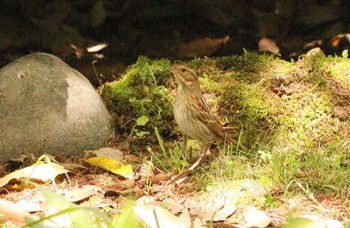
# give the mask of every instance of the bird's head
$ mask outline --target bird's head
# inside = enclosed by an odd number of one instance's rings
[[[169,69],[173,74],[178,83],[179,87],[188,88],[186,89],[195,90],[199,90],[199,81],[197,76],[195,72],[191,69],[183,65],[177,65],[170,67],[170,69]]]

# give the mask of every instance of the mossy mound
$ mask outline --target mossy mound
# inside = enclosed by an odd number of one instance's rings
[[[346,92],[349,88],[349,82],[347,78],[350,61],[346,58],[340,57],[325,57],[321,51],[301,56],[298,62],[288,62],[270,55],[259,55],[251,53],[246,53],[241,56],[234,56],[219,58],[207,58],[193,60],[185,63],[196,70],[200,78],[201,86],[208,103],[217,115],[221,123],[234,129],[230,133],[236,138],[241,134],[241,142],[248,148],[255,148],[267,147],[271,149],[283,151],[297,151],[301,154],[319,150],[320,146],[324,148],[333,147],[336,142],[341,148],[349,134],[343,129],[348,129],[349,124],[347,118],[340,119],[334,111],[335,106],[342,107],[347,106],[348,97],[338,93],[340,88]],[[168,60],[151,60],[145,57],[140,57],[138,61],[127,70],[121,80],[106,84],[102,94],[108,105],[122,121],[118,126],[123,126],[125,131],[130,132],[134,129],[137,117],[146,116],[151,120],[144,126],[137,126],[143,131],[153,132],[149,137],[155,138],[153,131],[156,126],[164,138],[173,135],[177,127],[173,120],[172,96],[170,91],[174,88],[174,82],[168,69],[171,64]]]
[[[235,138],[239,138],[244,147],[250,149],[245,154],[253,158],[262,153],[271,155],[269,169],[273,170],[274,180],[288,183],[296,177],[323,191],[326,186],[340,186],[339,194],[346,194],[348,187],[347,178],[339,178],[349,174],[350,157],[347,152],[350,148],[348,141],[350,132],[350,83],[348,79],[350,60],[343,57],[325,57],[321,50],[313,50],[295,62],[284,61],[275,56],[246,53],[241,56],[196,59],[185,63],[197,71],[203,93],[210,107],[224,126],[229,127],[228,133]],[[147,144],[157,150],[158,144],[153,129],[157,127],[162,137],[171,141],[180,136],[173,118],[173,99],[175,83],[168,69],[171,64],[168,60],[152,60],[141,56],[138,61],[128,69],[120,80],[105,85],[102,94],[108,106],[117,116],[117,131],[131,133],[139,147],[145,147],[145,140],[153,144]],[[148,116],[149,121],[145,125],[137,124],[137,118]],[[317,174],[318,178],[311,178]]]
[[[251,149],[246,155],[254,159],[262,154],[272,155],[265,161],[269,166],[268,176],[272,175],[276,184],[281,183],[287,184],[297,180],[308,185],[311,189],[334,195],[350,195],[348,177],[350,173],[350,146],[348,142],[350,130],[350,89],[349,85],[350,60],[345,57],[325,57],[320,49],[316,49],[304,55],[296,62],[289,62],[270,56],[248,53],[244,55],[213,59],[202,59],[194,60],[188,63],[199,71],[204,92],[217,95],[208,101],[218,115],[222,123],[235,129],[229,132],[236,138],[240,137],[242,145]]]
[[[238,137],[240,129],[243,130],[241,136],[244,144],[249,147],[255,144],[266,145],[273,147],[285,147],[289,145],[301,152],[305,152],[321,144],[334,143],[334,138],[339,138],[338,131],[329,131],[333,125],[347,125],[347,121],[340,122],[334,112],[334,105],[340,102],[344,103],[347,99],[331,88],[340,86],[344,90],[349,89],[348,75],[350,64],[349,59],[338,57],[326,57],[319,53],[302,56],[298,62],[289,62],[281,60],[273,56],[261,55],[250,53],[240,56],[236,56],[213,59],[198,59],[187,63],[197,69],[201,78],[201,82],[204,93],[217,94],[214,102],[209,99],[208,103],[211,103],[222,122],[239,130],[232,133]]]
[[[276,87],[282,77],[286,77],[294,67],[293,63],[287,62],[270,55],[260,55],[249,53],[244,54],[246,55],[217,58],[192,60],[189,64],[196,68],[200,75],[205,76],[201,78],[202,89],[207,92],[217,94],[214,107],[222,123],[234,129],[231,133],[236,139],[240,135],[242,143],[249,148],[253,147],[256,144],[266,145],[271,143],[276,129],[276,118],[279,114],[280,98],[272,88]],[[294,73],[287,77],[289,81],[293,81]],[[214,103],[214,102],[209,100],[208,103]]]
[[[102,96],[106,102],[108,108],[116,114],[117,128],[119,133],[125,132],[139,138],[147,139],[156,138],[151,136],[145,137],[154,132],[154,128],[157,127],[162,135],[169,137],[174,129],[173,117],[172,97],[169,90],[166,85],[171,79],[170,73],[168,69],[170,65],[169,60],[152,60],[145,57],[140,57],[137,62],[128,68],[120,80],[104,84],[102,91]],[[145,121],[141,124],[136,123],[138,117],[144,117],[150,121]]]
[[[350,194],[348,177],[350,173],[350,144],[348,143],[350,134],[350,82],[348,78],[350,70],[350,60],[345,57],[327,57],[319,50],[313,50],[294,62],[284,61],[275,56],[246,53],[241,56],[196,59],[184,63],[195,70],[198,74],[203,94],[208,104],[222,124],[228,128],[227,132],[241,143],[245,149],[236,149],[249,159],[250,165],[236,161],[234,171],[229,167],[225,167],[228,173],[236,173],[234,178],[240,178],[236,171],[251,166],[257,176],[263,177],[278,187],[285,188],[290,182],[306,183],[311,190],[335,196],[345,196]],[[158,162],[166,163],[159,167],[171,167],[171,163],[182,161],[181,154],[174,160],[174,153],[179,150],[178,145],[166,144],[165,148],[160,149],[153,129],[157,127],[165,142],[181,138],[173,116],[173,101],[175,82],[168,69],[171,64],[168,60],[152,60],[141,56],[138,61],[128,69],[120,80],[105,85],[102,94],[109,107],[117,116],[117,130],[134,136],[136,144],[135,150],[145,151],[145,145],[150,146]],[[150,119],[145,125],[137,124],[137,118],[146,116]],[[230,160],[235,149],[231,147],[229,151],[221,151]],[[224,168],[219,166],[220,174]],[[140,122],[145,123],[145,117]]]

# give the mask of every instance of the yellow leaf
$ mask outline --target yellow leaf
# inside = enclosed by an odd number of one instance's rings
[[[86,159],[86,162],[109,171],[113,172],[113,173],[117,174],[126,178],[131,178],[133,177],[133,173],[132,166],[130,165],[124,165],[124,164],[120,162],[109,158],[103,157],[94,157]]]

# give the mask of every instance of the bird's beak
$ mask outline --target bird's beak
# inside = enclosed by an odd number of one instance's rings
[[[175,72],[175,68],[176,67],[172,66],[169,68],[170,72],[174,73]]]
[[[177,82],[178,80],[179,84],[182,80],[182,77],[178,74],[178,70],[175,66],[171,66],[169,69],[169,70],[173,75]]]

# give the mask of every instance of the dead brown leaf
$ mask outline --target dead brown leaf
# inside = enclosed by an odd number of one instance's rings
[[[224,221],[236,211],[236,207],[233,205],[225,205],[224,207],[216,212],[214,216],[213,221]]]
[[[102,192],[102,189],[96,186],[92,185],[84,185],[84,186],[77,188],[68,190],[64,190],[62,193],[66,199],[67,198],[70,202],[77,202],[86,199],[91,196],[100,193],[98,192]]]
[[[168,211],[158,206],[150,205],[138,205],[134,207],[134,211],[135,215],[139,218],[148,226],[152,228],[161,227],[175,228],[180,227],[191,227],[190,219],[189,218],[189,214],[185,214],[179,217],[176,216],[172,214]]]
[[[209,56],[212,54],[228,42],[230,38],[229,36],[226,36],[221,38],[215,39],[213,39],[209,37],[201,38],[188,43],[181,44],[178,48],[178,53],[179,57],[188,58],[192,58],[198,56]]]
[[[182,205],[178,202],[173,199],[169,198],[166,199],[162,201],[162,205],[164,205],[171,213],[175,215],[179,213],[184,211],[184,206]]]
[[[346,107],[340,106],[334,106],[334,115],[338,118],[344,120],[349,118],[350,114],[350,106],[344,106]]]
[[[162,173],[156,174],[157,175],[151,177],[151,183],[153,184],[157,184],[161,182],[162,181],[166,181],[168,180],[175,175],[175,171],[171,171],[173,172],[166,173]]]
[[[114,160],[121,161],[124,159],[124,153],[120,150],[116,148],[106,147],[102,148],[100,148],[96,150],[90,151],[87,152],[92,153],[96,155],[96,156],[109,158]]]
[[[278,46],[274,40],[267,38],[261,38],[258,43],[260,53],[261,52],[266,52],[275,53],[279,53],[280,50]]]

